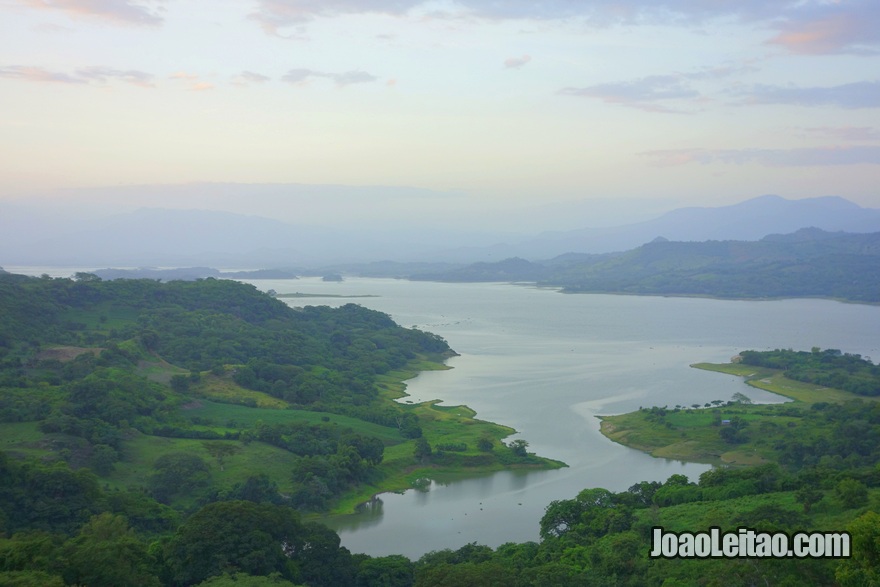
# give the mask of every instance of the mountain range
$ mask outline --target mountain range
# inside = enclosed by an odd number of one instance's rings
[[[731,206],[678,208],[649,221],[619,226],[542,233],[496,240],[488,227],[485,234],[453,230],[420,228],[416,223],[396,229],[366,221],[359,230],[293,224],[265,217],[216,211],[149,208],[111,216],[74,218],[61,213],[48,213],[22,206],[0,205],[0,262],[6,265],[116,266],[188,266],[313,268],[343,263],[379,261],[468,264],[477,261],[495,262],[514,256],[536,261],[570,253],[605,253],[632,249],[660,237],[673,241],[734,240],[753,241],[772,233],[789,233],[805,227],[860,233],[880,231],[880,209],[864,208],[837,196],[792,200],[774,196],[761,196]]]

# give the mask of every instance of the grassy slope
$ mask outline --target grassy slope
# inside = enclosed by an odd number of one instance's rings
[[[259,422],[269,424],[289,422],[332,423],[359,433],[380,438],[386,446],[378,480],[343,495],[333,508],[333,513],[350,513],[360,503],[378,493],[410,489],[416,480],[425,477],[448,479],[477,475],[510,467],[558,468],[565,464],[533,456],[517,461],[501,440],[516,432],[512,428],[476,419],[476,412],[465,406],[440,406],[435,402],[397,404],[401,409],[415,412],[419,417],[424,435],[431,445],[465,443],[469,448],[466,452],[447,453],[442,463],[418,463],[414,457],[415,440],[401,437],[399,430],[337,414],[291,409],[288,403],[263,393],[239,387],[229,376],[218,376],[204,372],[199,382],[191,385],[188,400],[181,400],[180,419],[184,422],[198,422],[191,427],[197,430],[212,430],[222,434],[251,428]],[[102,478],[102,483],[119,488],[143,486],[157,458],[167,453],[186,452],[201,457],[211,466],[213,484],[220,488],[229,488],[255,474],[264,472],[277,482],[282,492],[291,490],[290,470],[296,457],[287,451],[258,442],[246,444],[236,440],[211,440],[157,437],[134,432],[124,444],[122,457],[111,474]],[[3,424],[0,428],[0,449],[47,460],[60,459],[60,449],[77,440],[63,435],[44,435],[36,422]],[[423,357],[413,361],[404,369],[390,372],[376,378],[381,402],[390,402],[406,396],[406,381],[422,371],[448,369],[440,357]],[[167,384],[172,376],[189,372],[133,347],[129,349],[142,355],[137,372],[151,380]],[[205,450],[205,442],[228,442],[236,447],[236,453],[225,459],[222,466]],[[496,446],[490,456],[477,450],[477,441],[482,437],[492,438]],[[113,317],[102,323],[97,312],[92,316],[78,316],[80,320],[106,325]],[[185,507],[192,505],[184,499],[174,505]]]

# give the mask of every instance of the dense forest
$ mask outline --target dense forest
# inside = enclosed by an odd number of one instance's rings
[[[759,241],[731,241],[675,242],[660,238],[630,251],[602,255],[568,254],[546,261],[532,262],[521,259],[509,259],[495,263],[478,263],[457,269],[413,275],[412,279],[446,281],[533,281],[541,285],[560,287],[568,293],[613,293],[710,296],[736,298],[811,297],[829,297],[861,302],[880,302],[880,274],[876,270],[880,257],[880,233],[866,234],[830,233],[816,229],[804,229],[790,235],[770,235]]]
[[[344,495],[389,476],[389,462],[402,469],[439,465],[542,464],[522,442],[500,443],[504,433],[470,419],[463,436],[441,437],[434,426],[448,410],[393,403],[395,370],[427,357],[443,357],[452,351],[436,335],[397,326],[387,315],[357,306],[293,308],[242,283],[212,279],[164,283],[148,280],[106,281],[87,273],[72,279],[30,278],[3,273],[0,282],[0,585],[25,586],[263,586],[657,585],[814,584],[869,585],[880,580],[880,518],[875,512],[880,501],[880,404],[832,401],[784,407],[766,427],[750,406],[736,404],[689,411],[721,443],[741,447],[756,439],[773,439],[765,449],[776,458],[753,468],[715,468],[693,482],[678,474],[663,482],[644,482],[618,493],[593,488],[548,505],[540,524],[540,541],[490,547],[475,544],[426,554],[415,562],[401,556],[372,557],[348,552],[334,532],[303,517],[306,512],[324,510]],[[659,525],[675,531],[749,526],[763,530],[849,529],[854,539],[852,559],[722,560],[649,559],[651,527]],[[672,435],[685,434],[677,410],[647,409],[641,414]],[[813,351],[810,372],[832,368],[860,374],[842,363],[841,353]],[[724,410],[735,426],[723,427],[713,409]]]

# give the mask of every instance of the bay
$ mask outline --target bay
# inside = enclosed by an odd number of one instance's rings
[[[673,474],[684,474],[695,480],[709,465],[659,459],[613,443],[600,434],[597,416],[627,412],[643,406],[701,404],[742,392],[755,401],[778,402],[785,399],[744,385],[740,378],[689,368],[695,362],[724,362],[743,349],[806,348],[817,346],[878,357],[880,307],[811,299],[752,301],[591,294],[565,295],[553,290],[507,284],[459,284],[352,278],[339,283],[307,278],[295,281],[251,280],[259,289],[336,296],[377,296],[366,298],[325,297],[284,300],[292,306],[356,303],[387,313],[401,325],[417,327],[443,336],[461,356],[449,359],[450,371],[425,372],[408,382],[409,401],[441,400],[447,405],[465,404],[478,411],[477,417],[514,427],[531,451],[568,463],[568,469],[534,472],[508,471],[446,483],[433,482],[426,490],[380,495],[355,515],[326,519],[350,550],[378,556],[397,553],[416,558],[429,551],[475,542],[495,547],[506,542],[537,540],[539,521],[547,504],[556,499],[571,499],[584,487],[602,487],[618,492],[641,480],[664,480]]]

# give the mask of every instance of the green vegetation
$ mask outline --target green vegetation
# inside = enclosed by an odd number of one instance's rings
[[[500,441],[514,430],[477,419],[468,407],[394,402],[405,394],[405,381],[422,370],[446,368],[439,362],[453,353],[443,339],[426,332],[398,327],[387,315],[357,306],[292,308],[246,284],[212,279],[164,284],[153,280],[104,281],[92,274],[78,274],[75,279],[30,278],[3,273],[0,282],[0,502],[0,584],[183,585],[223,583],[353,585],[361,562],[376,565],[339,548],[339,536],[322,526],[301,521],[300,512],[346,512],[378,492],[410,488],[420,477],[475,474],[505,467],[563,467]]]
[[[694,408],[651,408],[604,420],[604,431],[626,443],[687,458],[754,466],[718,466],[693,481],[676,474],[664,482],[641,482],[620,493],[587,488],[573,498],[551,502],[540,522],[540,542],[508,543],[494,549],[476,544],[429,553],[414,562],[400,556],[351,555],[332,530],[304,518],[304,511],[343,511],[378,491],[412,486],[419,478],[515,466],[560,466],[529,454],[527,441],[501,442],[513,430],[478,420],[467,407],[398,403],[407,379],[450,352],[442,338],[395,325],[386,315],[354,306],[295,310],[247,285],[211,280],[188,283],[105,282],[85,273],[73,280],[33,279],[0,274],[0,577],[0,585],[181,586],[203,585],[414,586],[463,585],[564,586],[877,584],[880,579],[880,402],[823,386],[827,375],[861,383],[873,373],[869,360],[817,349],[781,366],[820,384],[792,380],[770,367],[742,364],[709,367],[748,376],[751,384],[784,392],[796,401],[778,405],[754,405],[744,395]],[[659,525],[670,531],[749,528],[765,531],[850,530],[854,555],[848,559],[650,559],[651,529]],[[748,359],[767,362],[791,359],[788,352],[776,351]]]
[[[865,525],[880,505],[880,402],[863,400],[855,393],[787,378],[781,367],[797,373],[808,371],[810,380],[826,381],[841,369],[862,383],[877,367],[859,356],[814,348],[811,352],[778,351],[741,353],[742,362],[721,365],[697,363],[694,367],[743,376],[748,384],[793,398],[794,402],[759,406],[740,393],[731,401],[716,400],[699,407],[645,407],[636,412],[603,418],[602,432],[614,441],[664,457],[723,465],[703,474],[697,484],[675,475],[666,482],[632,486],[628,493],[650,492],[646,510],[632,512],[628,537],[635,552],[644,553],[648,546],[646,527],[659,525],[670,531],[705,530],[714,525],[731,530],[742,527],[776,530],[850,530],[861,546],[854,547],[854,558],[842,562],[826,559],[808,561],[730,560],[695,561],[671,560],[647,560],[644,554],[634,556],[643,576],[613,584],[657,584],[674,579],[683,583],[714,584],[708,577],[725,577],[725,584],[784,583],[867,585],[864,578],[878,576],[876,543],[868,543],[876,530]],[[562,512],[582,506],[583,493],[574,500],[551,504],[542,523],[542,535],[571,534]],[[606,496],[598,505],[605,516],[621,516],[621,506],[634,500],[625,493]],[[622,533],[608,525],[597,541],[623,540]],[[849,380],[838,375],[836,382]],[[583,523],[583,513],[575,517]]]

